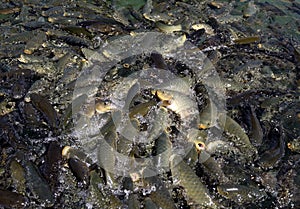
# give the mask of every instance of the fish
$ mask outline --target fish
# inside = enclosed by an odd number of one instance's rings
[[[28,201],[26,197],[18,193],[6,190],[2,190],[1,188],[0,193],[0,204],[2,207],[9,208],[25,208],[25,206],[27,202]]]
[[[42,11],[42,16],[47,17],[55,15],[62,15],[65,11],[65,7],[61,6],[55,6],[53,7],[52,7],[46,10]]]
[[[162,55],[158,53],[151,53],[151,55],[150,56],[154,63],[155,68],[166,70],[168,69],[168,67]]]
[[[252,186],[247,185],[229,184],[225,184],[221,185],[218,185],[217,188],[218,193],[223,196],[229,199],[230,199],[240,205],[244,204],[245,203],[253,203],[260,200],[265,198],[267,195],[264,191]]]
[[[104,191],[102,191],[102,188],[104,188],[99,186],[104,185],[104,181],[100,176],[100,174],[95,171],[97,170],[94,170],[90,172],[90,185],[88,189],[89,189],[90,195],[91,196],[87,197],[92,199],[90,201],[94,203],[96,205],[101,208],[108,208],[109,202],[106,201],[106,197]]]
[[[251,143],[249,138],[241,126],[235,121],[224,113],[219,114],[219,124],[224,130],[227,133],[231,136],[235,138],[234,139],[235,146],[239,148],[242,153],[244,153],[245,157],[249,160],[251,161],[257,158],[257,150]]]
[[[178,155],[175,154],[171,156],[171,170],[173,178],[173,181],[178,178],[179,183],[184,189],[189,200],[189,204],[193,204],[198,205],[201,207],[214,208],[218,208],[216,204],[214,203],[212,198],[211,198],[207,188],[204,186],[200,179],[195,173],[192,168],[190,168],[188,164],[185,161],[184,163],[183,159]]]
[[[112,104],[109,103],[111,102],[104,101],[97,99],[95,103],[95,108],[96,112],[101,114],[104,113],[112,111],[114,108]]]
[[[251,116],[250,114],[251,120],[251,131],[250,138],[254,145],[258,147],[259,146],[263,143],[262,142],[264,135],[259,119],[258,119],[253,106],[250,106],[251,112]]]
[[[209,102],[203,109],[200,114],[200,119],[198,127],[200,129],[206,129],[211,127],[215,125],[217,121],[218,111],[216,105],[211,101],[209,101]]]
[[[156,101],[152,99],[153,100],[151,100],[147,102],[141,103],[133,107],[129,110],[129,118],[131,119],[135,117],[133,116],[139,115],[143,116],[147,115],[147,114],[151,108],[152,107],[156,104]]]
[[[51,187],[52,191],[58,186],[59,182],[59,173],[60,165],[62,162],[62,148],[59,144],[59,143],[55,141],[51,141],[48,146],[46,153],[45,160],[44,168],[42,171],[42,172],[46,179],[49,183],[50,187]]]
[[[47,38],[46,33],[42,32],[37,32],[26,44],[25,46],[24,53],[29,55],[31,54],[40,47],[41,47],[44,42],[46,42]]]
[[[93,36],[89,31],[82,27],[78,26],[66,26],[62,28],[64,30],[72,34],[76,35],[80,37],[86,37],[90,39],[94,38],[93,37]]]
[[[69,17],[65,17],[61,15],[52,15],[54,16],[50,16],[47,18],[48,22],[49,22],[53,24],[67,25],[76,25],[79,21],[79,19],[77,18]]]
[[[191,91],[192,79],[191,81],[189,77],[185,77],[181,78],[177,77],[175,78],[171,78],[165,82],[162,83],[157,86],[156,88],[157,89],[152,92],[155,96],[156,93],[159,99],[160,98],[162,100],[167,100],[168,98],[171,99],[172,93],[173,92],[177,92],[187,96],[193,96],[191,95]],[[166,99],[165,97],[166,95]]]
[[[274,167],[279,160],[284,156],[286,146],[285,141],[285,135],[281,127],[277,127],[272,130],[271,131],[267,136],[270,140],[268,144],[269,145],[268,149],[261,153],[259,157],[260,157],[258,162],[261,167],[266,168],[270,168]]]
[[[248,18],[254,15],[258,10],[257,6],[255,5],[253,1],[250,1],[247,6],[244,10],[243,13],[243,17]]]
[[[97,207],[105,209],[118,208],[122,208],[122,202],[113,194],[103,189],[105,188],[103,186],[105,183],[102,177],[101,179],[99,172],[98,174],[96,170],[92,170],[90,174],[90,183],[89,190],[91,193],[91,197],[87,197],[92,199],[90,201],[94,203],[95,207]]]
[[[248,36],[250,37],[239,38],[232,41],[236,44],[237,44],[241,45],[255,43],[260,41],[260,37],[258,36]]]
[[[48,207],[51,207],[54,203],[55,202],[54,195],[50,189],[50,187],[46,181],[41,175],[37,167],[33,162],[29,161],[23,161],[22,164],[25,169],[27,186],[33,194],[35,198],[39,199],[39,202],[44,205]]]
[[[169,171],[169,159],[172,153],[172,144],[167,133],[165,132],[163,132],[155,141],[154,149],[155,153],[154,152],[155,165],[159,170],[168,171]]]
[[[19,7],[16,7],[12,8],[0,9],[0,14],[3,15],[12,14],[16,13],[20,11],[20,8]]]
[[[143,179],[144,187],[153,187],[157,188],[153,191],[152,190],[149,196],[154,203],[160,208],[169,209],[176,209],[176,207],[171,195],[170,194],[164,183],[160,178],[155,171],[150,168],[145,168],[143,171]]]
[[[229,180],[226,176],[222,170],[221,166],[217,163],[213,157],[209,157],[208,159],[203,162],[202,163],[207,170],[210,175],[214,177],[218,182],[223,183],[227,183]]]
[[[59,121],[58,118],[56,110],[54,109],[52,105],[48,100],[48,99],[43,96],[36,93],[32,93],[30,96],[31,101],[34,106],[43,114],[48,123],[51,127],[56,129],[58,126]]]
[[[117,156],[116,155],[116,143],[118,136],[116,132],[114,131],[110,131],[105,135],[103,139],[99,139],[98,145],[97,156],[99,166],[105,171],[105,176],[106,184],[110,187],[115,188],[113,187],[117,187],[117,178],[115,174],[116,170],[115,168]]]
[[[126,34],[128,33],[122,25],[118,22],[112,19],[106,19],[106,18],[102,20],[96,20],[86,21],[78,23],[78,25],[80,25],[88,30],[92,32],[97,32],[105,34],[115,34],[113,35],[120,34]]]
[[[181,118],[182,119],[193,117],[192,115],[193,115],[198,112],[198,110],[197,103],[186,95],[179,92],[167,90],[158,90],[157,89],[156,94],[159,99],[163,101],[163,106],[178,114]]]
[[[87,165],[83,162],[78,159],[74,158],[69,158],[68,163],[69,166],[72,172],[78,181],[84,183],[82,184],[86,186],[84,187],[87,187],[89,183],[89,179],[90,177],[89,173],[89,169]]]
[[[25,194],[26,185],[25,171],[21,164],[16,160],[14,158],[10,163],[10,170],[11,176],[13,180],[13,185],[15,190],[19,193],[23,195]]]

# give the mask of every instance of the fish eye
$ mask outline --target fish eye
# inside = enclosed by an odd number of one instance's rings
[[[125,68],[129,68],[130,66],[130,64],[128,63],[124,63],[123,66]]]
[[[172,128],[168,126],[165,130],[165,132],[169,134],[170,133],[172,132]]]
[[[198,152],[199,150],[199,152],[205,149],[205,144],[203,142],[199,141],[198,141],[194,143],[196,144],[195,145]]]

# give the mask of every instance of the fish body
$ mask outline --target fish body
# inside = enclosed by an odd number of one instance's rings
[[[218,193],[225,197],[232,200],[238,204],[241,204],[254,202],[266,197],[266,193],[263,191],[262,191],[255,187],[251,186],[240,185],[230,184],[223,184],[225,185],[220,185],[217,187]]]
[[[187,163],[184,162],[180,156],[176,155],[172,155],[171,158],[171,170],[173,177],[178,179],[179,180],[179,184],[183,187],[186,192],[186,194],[191,204],[199,205],[200,206],[210,208],[217,208],[216,204],[212,201],[212,199],[209,194],[208,189],[204,186],[200,180],[200,179],[195,173],[192,168],[189,167]]]
[[[256,148],[252,145],[249,139],[249,138],[241,126],[235,121],[231,118],[225,114],[220,114],[219,119],[221,128],[223,128],[225,132],[234,137],[235,139],[234,144],[235,142],[235,146],[239,148],[242,153],[244,153],[246,159],[250,160],[250,161],[256,158],[257,156],[257,152]]]

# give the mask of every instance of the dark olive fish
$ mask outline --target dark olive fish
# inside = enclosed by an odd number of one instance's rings
[[[57,128],[58,126],[58,118],[57,113],[56,111],[48,100],[48,99],[41,95],[39,95],[35,93],[34,93],[30,95],[30,98],[32,103],[45,117],[49,125],[53,128]]]
[[[239,38],[234,40],[234,43],[237,44],[243,45],[244,44],[248,44],[255,43],[260,41],[260,37],[258,36],[249,36],[251,37]]]
[[[64,114],[61,119],[60,124],[63,127],[61,128],[65,128],[69,123],[71,123],[72,116],[73,112],[74,114],[79,112],[81,110],[82,106],[85,102],[87,99],[87,95],[85,94],[79,96],[74,99],[73,99],[72,103],[68,105],[68,106],[64,112]]]
[[[154,117],[155,119],[148,131],[148,135],[147,137],[148,141],[153,141],[159,137],[161,133],[163,133],[169,125],[169,114],[166,108],[162,107],[161,107],[154,113]]]
[[[182,31],[182,26],[181,24],[175,25],[168,25],[161,22],[156,22],[156,24],[155,24],[157,28],[161,30],[163,32],[168,33],[172,33],[178,31]]]
[[[54,6],[56,7],[51,7],[48,9],[41,12],[42,16],[47,17],[55,15],[62,15],[65,11],[65,7],[61,6]]]
[[[275,128],[275,129],[271,131],[268,135],[268,138],[270,138],[271,142],[268,149],[266,150],[261,154],[260,155],[259,164],[264,168],[270,168],[274,167],[281,157],[283,157],[285,152],[285,146],[284,133],[283,133],[281,128]]]
[[[209,173],[211,173],[212,176],[215,177],[216,180],[222,183],[227,183],[229,180],[225,175],[221,167],[218,163],[216,163],[215,159],[213,157],[209,157],[206,161],[202,162],[202,163],[205,167]]]
[[[45,204],[48,208],[54,204],[54,196],[51,190],[50,191],[50,187],[46,181],[41,175],[38,169],[33,162],[29,161],[24,161],[23,164],[26,171],[26,175],[27,185],[30,190],[33,194],[38,200],[41,204]]]
[[[91,198],[90,202],[91,201],[101,208],[107,208],[108,203],[106,201],[102,201],[106,198],[104,194],[99,187],[100,185],[104,185],[104,181],[103,180],[96,171],[97,170],[92,170],[90,174],[90,182],[89,191],[91,195],[87,198]]]
[[[26,180],[25,175],[25,171],[21,164],[16,160],[15,159],[10,162],[10,171],[13,182],[14,190],[21,194],[25,194],[26,184],[25,186]]]
[[[143,103],[141,103],[131,108],[129,113],[129,117],[132,118],[137,115],[140,115],[145,116],[149,111],[152,106],[156,104],[156,101],[154,100],[150,100],[150,101]]]
[[[252,203],[260,200],[266,197],[267,195],[264,191],[252,186],[248,186],[232,184],[223,184],[225,185],[221,185],[217,186],[218,193],[225,197],[232,200],[233,201],[240,205],[244,204],[245,203]]]
[[[15,149],[26,149],[25,142],[26,140],[21,136],[19,134],[16,127],[11,124],[13,124],[11,120],[6,117],[0,117],[0,121],[1,137],[1,142],[7,143],[12,147]]]
[[[16,58],[20,56],[23,52],[25,48],[25,45],[23,44],[13,44],[11,45],[2,45],[0,49],[0,57],[5,58]]]
[[[100,7],[97,5],[91,3],[79,1],[77,2],[76,3],[79,8],[84,8],[86,10],[90,10],[98,14],[102,14],[107,12],[107,7]]]
[[[256,146],[260,146],[262,143],[263,138],[264,136],[262,128],[260,124],[260,122],[256,115],[255,110],[253,106],[250,106],[251,110],[251,116],[250,114],[251,120],[251,131],[250,138],[254,145]]]
[[[40,47],[41,47],[41,46],[45,41],[46,43],[47,37],[46,35],[45,32],[37,32],[26,44],[24,51],[25,54],[31,54]]]
[[[18,33],[14,35],[12,35],[3,41],[6,43],[25,43],[29,41],[35,34],[37,32],[33,31],[23,31],[25,32]]]
[[[92,46],[92,44],[89,40],[82,38],[74,36],[68,35],[70,36],[59,36],[58,38],[64,41],[65,43],[75,46],[87,47]]]
[[[213,9],[219,9],[223,7],[224,5],[221,3],[214,1],[210,2],[209,1],[208,6],[211,7]]]
[[[200,114],[200,119],[199,123],[198,128],[202,129],[206,129],[211,127],[215,125],[217,118],[217,108],[215,104],[211,101],[209,101],[209,102],[206,106],[202,111]]]
[[[127,33],[123,28],[122,24],[112,19],[102,18],[98,20],[96,20],[84,21],[77,24],[79,25],[86,28],[92,32],[98,32],[106,34],[115,33]]]
[[[156,190],[151,192],[149,196],[151,199],[158,207],[166,209],[176,209],[175,203],[174,202],[169,192],[164,183],[157,174],[156,172],[148,168],[147,168],[143,170],[143,174],[144,178],[143,177],[144,186],[150,187],[153,186],[157,189]]]
[[[169,194],[164,192],[159,188],[158,187],[157,191],[152,192],[149,196],[154,203],[160,208],[169,209],[176,209],[176,207],[172,199]]]
[[[257,155],[257,151],[256,149],[251,143],[248,136],[247,135],[241,126],[235,121],[231,118],[225,114],[221,114],[219,117],[219,123],[220,125],[224,130],[226,132],[230,135],[235,138],[234,144],[235,142],[235,144],[242,153],[244,153],[246,159],[251,160],[256,159]]]
[[[58,181],[60,165],[62,160],[62,147],[57,143],[59,142],[51,141],[49,145],[46,153],[45,162],[44,166],[43,173],[45,177],[49,183],[52,190],[58,185]]]
[[[48,17],[48,22],[52,23],[53,24],[58,24],[67,26],[68,25],[76,25],[79,21],[79,19],[78,18],[66,17],[65,17],[61,15],[56,15]]]
[[[118,183],[117,184],[117,179],[114,172],[115,172],[116,156],[116,152],[115,154],[117,140],[118,136],[116,132],[114,131],[109,131],[104,137],[104,139],[100,139],[99,142],[99,147],[97,155],[99,165],[105,170],[105,176],[106,184],[110,187],[116,187]]]
[[[12,14],[16,13],[20,11],[20,8],[16,7],[12,8],[0,9],[0,14],[3,15]]]
[[[90,165],[92,165],[93,164],[91,159],[87,156],[87,154],[82,151],[69,146],[66,146],[62,149],[61,154],[62,156],[67,159],[67,160],[71,158],[78,159],[89,164]]]
[[[113,208],[122,208],[122,202],[113,194],[106,192],[102,186],[104,185],[104,181],[100,176],[94,169],[90,174],[91,174],[89,190],[91,193],[91,197],[87,197],[89,198],[93,198],[90,201],[94,203],[96,208],[110,209]]]
[[[167,70],[168,68],[168,67],[162,55],[158,53],[151,53],[151,56],[150,56],[154,63],[154,66],[159,69],[162,69]]]
[[[250,1],[247,6],[244,10],[243,13],[243,17],[247,18],[250,17],[255,14],[258,10],[257,6],[251,1]]]
[[[25,208],[27,200],[24,196],[15,192],[13,192],[6,190],[2,190],[1,188],[0,193],[0,206],[7,208],[14,208],[18,209]]]
[[[93,39],[93,35],[85,28],[78,26],[66,26],[62,28],[64,30],[72,34],[76,35],[80,37],[86,37],[91,39],[92,37]]]
[[[167,133],[165,132],[163,132],[155,141],[155,146],[154,151],[155,149],[155,159],[156,167],[159,169],[163,169],[164,171],[168,171],[169,169],[169,159],[172,153],[172,144]]]
[[[187,95],[185,94],[188,92],[182,93],[177,91],[167,90],[157,90],[156,93],[159,99],[163,101],[163,105],[167,108],[178,114],[181,118],[181,119],[185,119],[189,117],[193,117],[194,114],[198,112],[198,109],[193,99],[192,99]]]
[[[78,159],[74,158],[70,158],[68,161],[69,166],[72,172],[78,181],[82,182],[85,186],[86,185],[89,183],[89,169],[87,165],[83,162]]]
[[[209,194],[208,189],[204,186],[200,180],[200,179],[195,173],[192,168],[191,168],[184,162],[182,158],[176,155],[172,155],[174,156],[171,156],[171,170],[173,178],[178,180],[180,185],[185,189],[186,193],[187,196],[191,204],[199,205],[200,206],[210,208],[217,208],[216,204],[212,201],[212,199]]]

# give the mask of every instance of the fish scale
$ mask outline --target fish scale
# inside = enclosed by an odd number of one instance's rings
[[[195,173],[192,168],[189,167],[188,164],[183,161],[181,157],[177,155],[173,155],[172,157],[171,155],[171,169],[172,175],[177,177],[179,181],[179,184],[185,189],[187,197],[191,200],[190,204],[192,203],[197,205],[206,207],[211,208],[217,208],[217,206],[213,203],[212,199],[209,195],[207,188],[202,184],[199,178]]]

